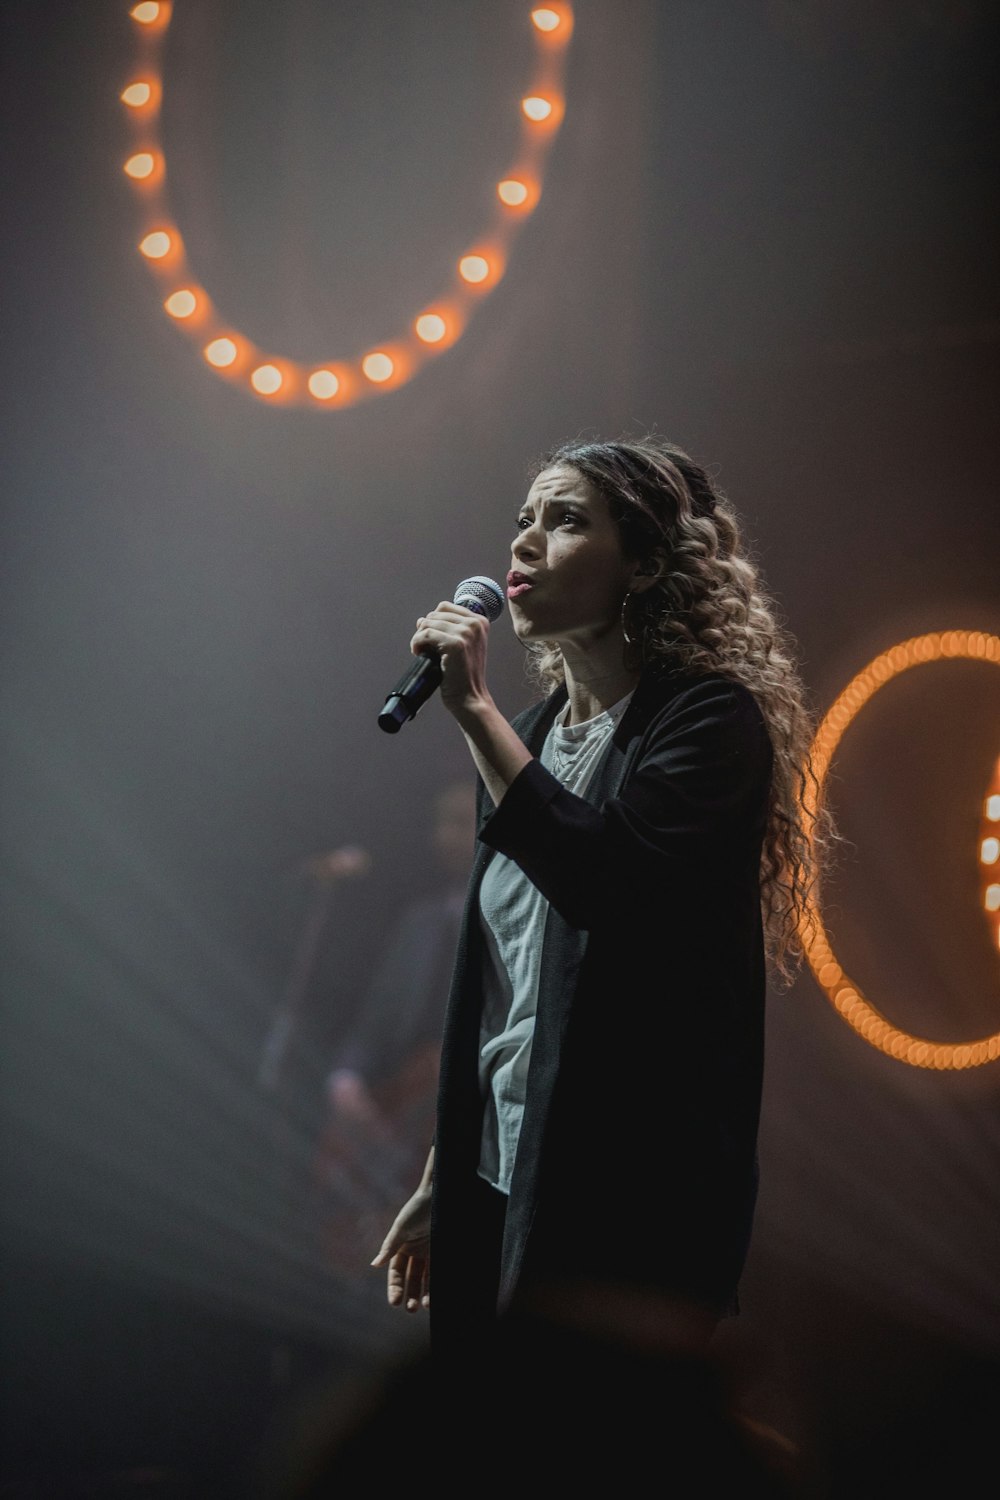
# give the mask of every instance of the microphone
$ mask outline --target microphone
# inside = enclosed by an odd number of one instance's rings
[[[387,696],[378,717],[379,727],[387,733],[396,733],[405,722],[412,719],[441,683],[443,672],[437,655],[420,654]],[[489,577],[475,576],[461,582],[455,590],[453,602],[485,617],[492,623],[503,612],[504,594],[500,585]]]

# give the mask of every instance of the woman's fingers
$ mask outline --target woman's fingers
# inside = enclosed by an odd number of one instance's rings
[[[390,1306],[405,1306],[407,1311],[414,1312],[429,1305],[429,1290],[428,1263],[426,1257],[413,1255],[405,1251],[400,1251],[390,1260],[387,1278],[387,1299]]]
[[[370,1263],[372,1267],[379,1268],[387,1263],[390,1257],[396,1253],[405,1242],[405,1238],[397,1232],[397,1225],[395,1221],[386,1236],[377,1254]]]
[[[428,1262],[426,1257],[418,1255],[410,1255],[408,1264],[405,1294],[406,1311],[415,1312],[430,1304],[425,1292],[427,1282],[427,1272]]]
[[[412,1255],[407,1258],[404,1293],[404,1300],[406,1309],[409,1313],[417,1310],[419,1303],[417,1295],[418,1267],[415,1259]]]
[[[411,648],[415,654],[429,646],[442,647],[468,637],[468,632],[482,630],[488,623],[475,612],[444,602],[426,616],[418,618],[414,635],[411,641]]]
[[[403,1301],[406,1277],[406,1269],[409,1257],[401,1253],[396,1253],[389,1262],[387,1277],[387,1300],[391,1306],[399,1306]]]
[[[417,621],[417,629],[411,640],[411,650],[416,656],[425,655],[436,656],[442,669],[441,696],[446,708],[454,714],[474,701],[485,700],[488,696],[485,681],[485,670],[489,624],[485,618],[460,606],[444,605]]]
[[[387,1267],[387,1299],[391,1306],[405,1305],[412,1312],[427,1304],[424,1292],[430,1257],[430,1186],[422,1183],[397,1215],[371,1264],[375,1268]]]

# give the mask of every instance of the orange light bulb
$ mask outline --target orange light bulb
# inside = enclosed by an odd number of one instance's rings
[[[527,185],[522,181],[515,179],[507,179],[500,182],[497,186],[497,192],[502,202],[512,207],[522,206],[526,201],[529,195]]]
[[[522,100],[522,110],[526,117],[533,122],[539,123],[548,119],[553,114],[553,104],[550,100],[541,96],[529,96]]]
[[[326,369],[321,369],[313,372],[308,379],[307,385],[311,394],[318,400],[328,400],[333,398],[337,393],[340,387],[340,381],[334,373]]]
[[[177,319],[184,319],[190,317],[195,311],[197,307],[197,299],[192,291],[188,289],[181,289],[171,294],[164,302],[165,309],[171,316]]]
[[[265,364],[256,368],[252,373],[250,378],[252,386],[260,395],[273,395],[280,389],[283,383],[283,376],[278,368],[272,364]]]
[[[152,96],[152,87],[147,81],[136,81],[125,88],[120,95],[122,102],[133,108],[139,108],[149,103]]]
[[[170,235],[164,231],[153,231],[145,236],[139,246],[140,251],[149,259],[158,260],[169,254],[173,243]]]
[[[367,378],[376,383],[381,383],[390,379],[394,371],[394,364],[391,358],[383,352],[376,351],[366,355],[362,361],[362,369]]]
[[[444,338],[447,331],[447,326],[444,319],[439,314],[424,314],[417,318],[414,326],[418,337],[425,343],[438,343]]]
[[[490,269],[489,262],[481,255],[467,255],[459,261],[459,273],[467,282],[475,284],[484,281],[489,274]]]
[[[233,364],[237,357],[237,348],[232,339],[224,337],[213,340],[205,347],[204,354],[207,361],[216,368],[225,368]]]
[[[144,180],[151,176],[155,169],[155,158],[151,152],[142,152],[132,155],[124,164],[124,170],[127,175],[136,180]]]

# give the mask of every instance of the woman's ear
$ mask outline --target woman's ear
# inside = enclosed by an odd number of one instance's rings
[[[655,584],[663,576],[664,566],[659,559],[649,559],[635,565],[630,585],[630,592],[637,594],[644,592]]]

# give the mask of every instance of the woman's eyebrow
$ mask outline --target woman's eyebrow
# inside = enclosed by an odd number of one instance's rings
[[[560,505],[573,505],[579,508],[586,508],[586,500],[573,490],[542,498],[541,503],[542,508]],[[532,508],[526,503],[522,507],[522,511]]]

